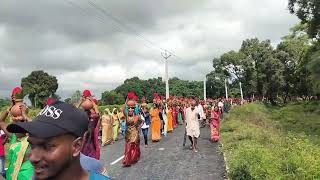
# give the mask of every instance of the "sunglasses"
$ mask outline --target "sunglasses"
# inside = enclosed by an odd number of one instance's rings
[[[135,107],[128,107],[128,109],[135,109]]]

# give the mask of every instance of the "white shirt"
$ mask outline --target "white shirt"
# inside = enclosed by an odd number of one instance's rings
[[[200,120],[202,120],[204,117],[204,113],[203,108],[201,104],[199,104],[196,108],[196,109],[200,116]]]
[[[144,121],[144,122],[141,128],[144,129],[149,128],[149,125],[146,125],[144,116],[142,115],[140,115],[142,120]]]
[[[223,107],[224,106],[222,102],[220,100],[218,103],[218,107]]]
[[[190,136],[198,138],[200,134],[200,130],[198,117],[199,111],[198,113],[198,108],[195,108],[192,112],[191,107],[190,107],[186,109],[186,124],[187,122],[186,131],[188,136]]]

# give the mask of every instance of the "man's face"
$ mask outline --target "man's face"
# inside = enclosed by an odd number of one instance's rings
[[[196,101],[193,100],[191,103],[191,109],[193,110],[194,109],[196,105]]]
[[[63,172],[75,159],[75,157],[79,156],[81,148],[82,142],[81,138],[76,139],[74,136],[68,135],[61,135],[63,136],[54,137],[49,139],[45,139],[29,136],[28,140],[31,146],[30,152],[29,154],[29,158],[34,167],[34,178],[41,180],[55,177]]]
[[[129,113],[127,113],[131,116],[134,115],[135,107],[136,106],[129,106],[128,109],[129,109]]]

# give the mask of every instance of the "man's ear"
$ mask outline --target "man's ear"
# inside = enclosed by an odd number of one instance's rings
[[[81,137],[79,137],[73,141],[73,155],[74,157],[79,156],[83,145],[83,140],[85,140]]]

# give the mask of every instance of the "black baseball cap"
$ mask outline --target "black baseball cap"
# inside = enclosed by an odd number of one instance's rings
[[[70,104],[60,101],[56,101],[51,104],[46,106],[42,110],[31,122],[19,122],[8,125],[7,130],[12,133],[28,133],[33,136],[41,138],[49,138],[67,134],[72,134],[78,137],[82,137],[88,128],[88,115],[84,111],[77,108]]]

